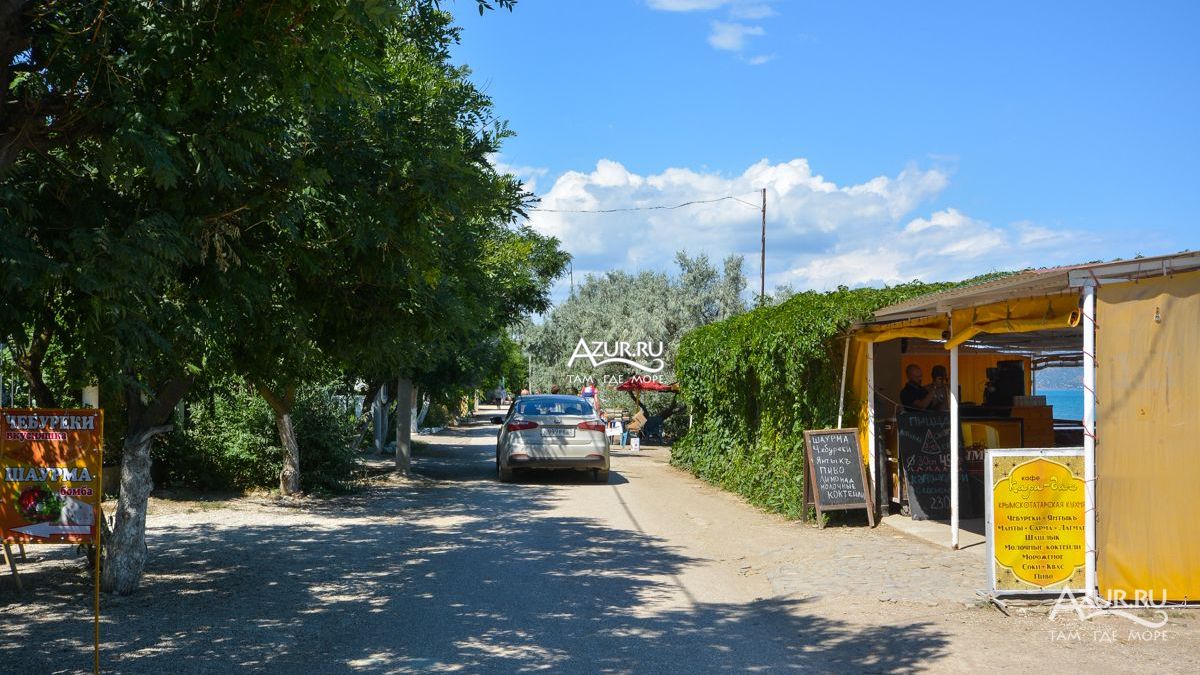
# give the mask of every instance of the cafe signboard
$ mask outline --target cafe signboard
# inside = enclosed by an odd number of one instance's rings
[[[806,504],[812,504],[816,507],[818,525],[823,528],[825,524],[824,512],[836,510],[865,509],[871,526],[875,526],[874,506],[871,495],[870,483],[865,472],[857,436],[857,428],[804,431],[808,477],[806,484]]]
[[[1006,595],[1060,593],[1065,590],[1084,592],[1086,562],[1084,461],[1082,448],[1065,449],[988,450],[985,469],[987,492],[986,506],[989,559],[989,586],[994,593]]]
[[[103,411],[90,409],[0,409],[0,540],[10,543],[96,543],[100,508],[103,425]]]

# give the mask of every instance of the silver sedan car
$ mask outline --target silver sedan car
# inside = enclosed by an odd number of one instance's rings
[[[525,469],[566,469],[590,471],[595,481],[605,483],[609,480],[610,457],[606,426],[588,401],[579,396],[563,395],[526,395],[518,398],[504,417],[492,417],[492,423],[501,424],[497,442],[496,458],[497,474],[500,481],[507,482],[513,479],[515,471]]]

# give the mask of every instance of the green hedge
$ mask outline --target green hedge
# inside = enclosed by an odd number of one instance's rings
[[[952,285],[913,283],[882,289],[862,289],[799,293],[785,302],[696,329],[685,335],[679,347],[676,369],[683,396],[693,417],[693,427],[672,449],[672,463],[712,483],[747,497],[752,503],[794,518],[803,516],[804,465],[803,430],[831,427],[835,423],[842,361],[842,336],[850,323],[866,318],[876,309],[920,295],[944,289]]]

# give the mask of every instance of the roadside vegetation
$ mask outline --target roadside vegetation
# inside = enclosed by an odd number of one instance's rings
[[[516,332],[516,340],[526,352],[511,368],[518,374],[516,382],[527,382],[532,371],[532,388],[546,392],[555,384],[567,391],[580,387],[588,380],[595,378],[604,407],[635,408],[629,395],[614,388],[633,375],[650,376],[668,385],[676,381],[675,361],[680,340],[688,331],[745,312],[743,258],[730,255],[718,267],[705,255],[690,256],[684,251],[678,251],[675,260],[678,270],[674,273],[644,271],[636,274],[613,270],[602,275],[589,275],[573,289],[568,299],[556,306],[540,324],[525,323]],[[649,374],[624,364],[610,364],[596,368],[584,357],[570,364],[582,338],[590,345],[600,342],[611,345],[627,341],[635,351],[639,342],[648,343],[656,355],[639,359],[649,365],[653,359],[662,358],[662,371]],[[669,431],[686,427],[686,414],[681,402],[673,394],[649,393],[640,396],[648,415],[662,416]]]
[[[694,425],[672,449],[672,463],[714,484],[745,496],[752,503],[794,518],[803,517],[805,473],[803,431],[830,427],[836,422],[843,343],[840,338],[851,323],[867,318],[878,308],[954,285],[915,282],[881,289],[838,289],[834,292],[797,292],[784,301],[690,331],[680,342],[676,370]],[[847,410],[855,410],[854,401],[847,400]]]
[[[136,590],[146,563],[145,527],[153,455],[170,474],[198,485],[276,485],[281,493],[336,489],[348,472],[345,450],[365,426],[340,402],[353,395],[373,400],[385,384],[402,380],[442,409],[503,367],[508,329],[529,314],[548,309],[548,289],[569,263],[558,242],[515,224],[529,196],[514,177],[496,171],[491,159],[510,132],[464,69],[449,62],[459,32],[436,0],[121,3],[38,1],[0,6],[0,316],[0,336],[33,404],[40,407],[77,406],[82,388],[98,384],[112,456],[120,457],[120,500],[104,542],[103,588],[122,595]],[[480,11],[513,3],[479,1]]]

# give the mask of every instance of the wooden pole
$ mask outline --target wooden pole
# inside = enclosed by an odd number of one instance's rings
[[[763,188],[761,192],[762,197],[761,222],[761,242],[760,265],[760,294],[759,305],[765,304],[765,256],[766,234],[766,210],[767,206],[766,197],[766,188]]]
[[[845,340],[840,389],[836,429],[842,429],[845,397],[848,356],[851,338],[848,334]]]
[[[3,555],[13,577],[15,586],[19,592],[23,591],[23,587],[20,578],[14,557],[12,553],[11,547],[8,542],[3,542]]]
[[[104,514],[102,508],[103,492],[101,489],[100,500],[97,510],[94,556],[94,661],[93,668],[95,675],[99,675],[100,671],[100,580],[103,545],[102,536]],[[103,485],[103,469],[101,460],[101,466],[97,479],[99,485]]]

